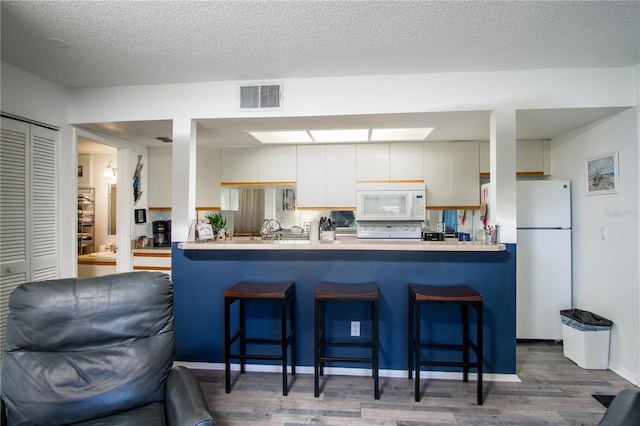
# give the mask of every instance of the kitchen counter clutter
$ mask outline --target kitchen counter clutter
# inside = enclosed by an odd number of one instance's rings
[[[237,238],[233,240],[205,242],[184,242],[178,244],[178,248],[184,250],[343,250],[384,251],[435,251],[458,252],[489,252],[504,251],[506,248],[504,244],[487,244],[483,242],[462,242],[457,240],[431,241],[408,240],[404,241],[390,240],[372,240],[349,238],[326,241],[312,241],[304,239],[269,240],[242,238]]]

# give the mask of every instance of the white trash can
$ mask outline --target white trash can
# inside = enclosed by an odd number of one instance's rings
[[[613,322],[596,314],[578,309],[568,309],[560,311],[562,323],[563,343],[564,356],[570,359],[579,366],[585,369],[607,369],[609,358],[610,332]]]

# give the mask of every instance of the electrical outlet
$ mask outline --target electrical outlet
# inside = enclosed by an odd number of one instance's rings
[[[351,336],[354,337],[359,337],[360,335],[360,322],[358,321],[351,321]]]
[[[304,222],[303,225],[303,232],[308,233],[309,233],[310,227],[310,222]]]

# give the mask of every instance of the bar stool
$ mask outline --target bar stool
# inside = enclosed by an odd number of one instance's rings
[[[482,383],[483,363],[483,296],[467,285],[445,286],[432,286],[409,284],[408,332],[408,378],[412,380],[412,372],[415,368],[415,401],[420,402],[420,366],[432,366],[463,367],[463,381],[467,383],[469,368],[477,368],[477,405],[483,405],[483,387]],[[463,331],[462,336],[462,344],[425,343],[421,342],[420,319],[421,305],[428,303],[453,304],[461,305]],[[421,359],[421,348],[428,348],[458,351],[462,351],[462,361],[438,361]],[[468,306],[475,308],[477,316],[477,334],[475,344],[469,336],[469,325]],[[469,361],[469,347],[476,353],[476,362]]]
[[[229,394],[231,390],[230,369],[230,359],[240,359],[240,372],[245,373],[246,359],[257,360],[279,360],[282,364],[282,374],[283,396],[288,395],[287,374],[287,348],[290,347],[291,353],[291,374],[295,375],[295,308],[294,304],[295,284],[290,282],[282,283],[260,283],[240,282],[225,290],[224,294],[225,304],[225,392]],[[280,306],[280,326],[281,330],[280,337],[268,338],[247,337],[245,310],[245,301],[251,299],[278,302]],[[247,354],[247,343],[254,343],[281,346],[280,355],[252,354]],[[231,336],[230,307],[235,301],[239,301],[239,329]],[[232,353],[231,346],[239,339],[240,352]],[[286,313],[288,304],[289,306],[289,332],[287,335],[287,322]]]
[[[340,284],[323,282],[318,285],[315,290],[314,353],[314,388],[315,398],[320,396],[319,376],[324,375],[324,362],[340,362],[371,363],[374,382],[374,399],[379,400],[379,371],[378,346],[379,308],[378,304],[379,296],[378,288],[375,283],[359,284]],[[325,332],[325,302],[366,302],[371,304],[371,339],[365,341],[359,340],[355,341],[349,340],[329,340]],[[326,346],[340,346],[345,347],[350,346],[371,347],[371,357],[335,356],[326,356],[325,351]]]

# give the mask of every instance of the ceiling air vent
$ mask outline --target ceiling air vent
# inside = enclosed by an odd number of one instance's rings
[[[172,138],[165,136],[159,136],[154,138],[162,142],[166,143],[170,143],[172,142]]]
[[[281,109],[282,105],[282,84],[266,84],[264,85],[246,85],[240,86],[240,95],[239,97],[241,110],[270,109]]]

